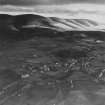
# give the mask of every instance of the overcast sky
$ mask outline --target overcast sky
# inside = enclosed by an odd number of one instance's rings
[[[60,4],[71,3],[69,4],[74,3],[95,3],[93,4],[98,3],[102,4],[105,3],[105,0],[0,0],[0,4],[2,5],[6,5],[4,4],[9,5],[7,4],[12,5],[32,5],[45,4]]]

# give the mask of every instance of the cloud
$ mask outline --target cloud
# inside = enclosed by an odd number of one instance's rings
[[[37,0],[0,0],[0,4],[2,5],[2,4],[6,5],[5,4],[18,5],[26,5],[31,4],[36,2],[37,4]]]
[[[44,4],[58,4],[71,3],[79,3],[77,2],[81,3],[79,2],[83,3],[81,2],[85,3],[83,2],[92,3],[105,3],[105,0],[0,0],[0,4],[3,5],[3,4],[6,5],[4,4],[18,5],[31,5]]]

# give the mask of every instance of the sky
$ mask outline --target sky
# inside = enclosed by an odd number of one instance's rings
[[[49,4],[66,4],[71,3],[69,4],[76,3],[90,3],[97,4],[101,4],[105,3],[105,0],[0,0],[0,5],[39,5],[39,4],[43,5],[44,3],[44,5]]]
[[[102,25],[104,21],[104,27],[105,25],[105,0],[0,0],[0,13],[2,14],[6,13],[5,14],[15,15],[24,14],[36,14],[48,17],[55,17],[71,19],[86,19],[95,20],[101,23]],[[65,5],[60,5],[62,4],[67,4]],[[54,5],[57,4],[59,5]]]

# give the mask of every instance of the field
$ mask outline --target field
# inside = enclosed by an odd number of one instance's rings
[[[93,32],[72,32],[74,33],[69,32],[55,33],[50,34],[45,32],[40,33],[29,33],[35,35],[17,36],[17,38],[10,35],[10,37],[4,36],[3,37],[1,33],[0,48],[0,105],[105,105],[105,50],[104,33],[98,32],[98,36]]]

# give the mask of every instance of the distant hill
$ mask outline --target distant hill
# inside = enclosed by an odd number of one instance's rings
[[[81,32],[83,34],[94,36],[97,37],[101,37],[102,40],[105,33],[104,30],[105,30],[104,27],[101,27],[100,24],[99,24],[94,21],[86,19],[65,19],[54,17],[46,17],[38,15],[30,14],[16,15],[14,16],[6,14],[0,14],[0,36],[5,37],[10,36],[15,38],[21,36],[25,37],[27,36],[31,37],[32,36],[39,35],[43,35],[43,36],[47,35],[51,36],[62,35],[68,35],[77,34],[77,32],[80,36]]]
[[[13,16],[4,14],[0,14],[0,25],[1,23],[0,30],[2,27],[3,26],[7,27],[13,30],[17,30],[18,31],[24,29],[31,29],[31,28],[35,30],[35,28],[47,28],[52,30],[61,31],[103,31],[105,30],[104,27],[94,21],[87,19],[65,19],[53,17],[46,17],[38,15],[30,14],[19,15]]]

